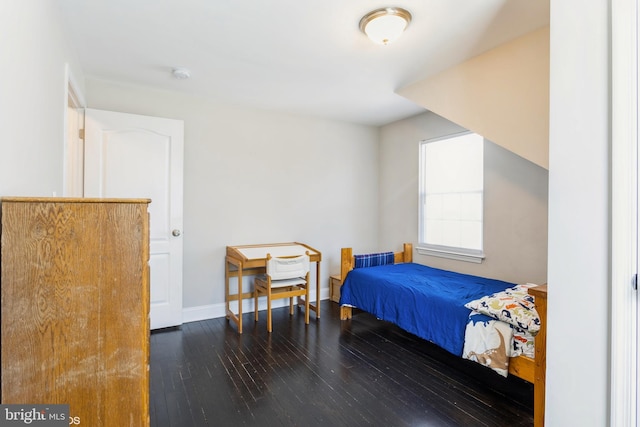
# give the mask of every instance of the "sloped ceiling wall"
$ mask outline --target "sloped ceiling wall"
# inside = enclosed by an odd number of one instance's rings
[[[427,109],[470,130],[536,164],[548,170],[549,112],[549,26],[535,31],[498,47],[438,74],[400,89],[398,93]]]

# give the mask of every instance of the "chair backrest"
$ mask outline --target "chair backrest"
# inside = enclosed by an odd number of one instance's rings
[[[293,278],[304,277],[309,272],[310,264],[309,255],[305,254],[297,257],[271,257],[267,255],[266,273],[271,277],[271,280],[280,280]]]

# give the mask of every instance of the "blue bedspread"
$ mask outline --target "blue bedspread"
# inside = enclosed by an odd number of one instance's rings
[[[465,327],[471,310],[467,309],[464,304],[475,299],[516,286],[511,283],[438,269],[414,263],[405,263],[355,269],[349,272],[341,289],[340,304],[353,306],[370,313],[381,319],[391,322],[411,333],[436,344],[458,356],[462,356],[463,351]]]

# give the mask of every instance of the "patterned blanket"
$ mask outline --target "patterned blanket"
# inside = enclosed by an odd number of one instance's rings
[[[540,319],[535,307],[535,302],[532,296],[528,294],[527,290],[535,284],[521,285],[469,302],[465,306],[472,309],[465,331],[465,342],[462,357],[479,363],[492,369],[499,374],[506,377],[508,373],[509,364],[509,358],[523,354],[529,357],[534,358],[534,336],[540,329]]]

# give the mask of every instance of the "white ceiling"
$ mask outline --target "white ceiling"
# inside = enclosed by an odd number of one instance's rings
[[[514,38],[549,24],[549,0],[401,0],[389,2],[375,0],[57,0],[86,77],[90,77],[195,94],[221,102],[371,125],[381,125],[419,113],[423,109],[395,93],[397,89],[434,74]],[[413,19],[404,35],[393,44],[382,46],[372,43],[358,29],[359,19],[370,10],[388,6],[404,7],[412,13]],[[190,69],[192,77],[186,81],[172,78],[171,69],[178,66]]]

